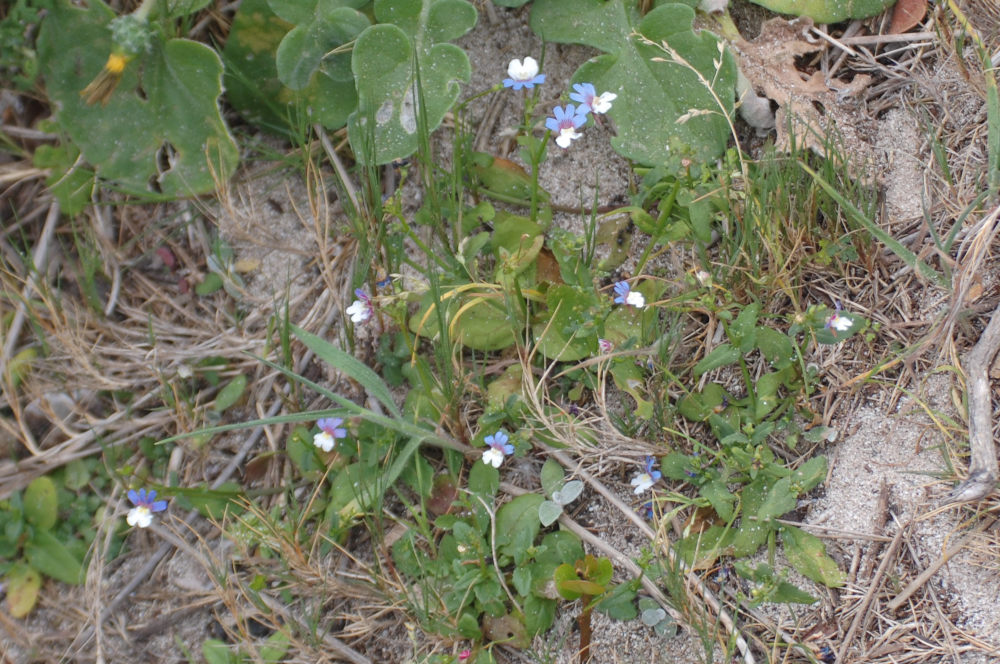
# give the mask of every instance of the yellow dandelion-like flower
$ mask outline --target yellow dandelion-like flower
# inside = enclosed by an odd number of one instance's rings
[[[118,85],[126,67],[133,57],[122,53],[113,52],[109,56],[107,61],[99,74],[79,93],[89,106],[99,101],[103,107],[108,103],[110,97]]]

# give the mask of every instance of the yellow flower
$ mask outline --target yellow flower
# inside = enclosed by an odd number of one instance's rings
[[[86,103],[90,105],[99,101],[102,106],[106,105],[121,79],[125,68],[133,57],[122,53],[112,52],[101,71],[80,93]]]

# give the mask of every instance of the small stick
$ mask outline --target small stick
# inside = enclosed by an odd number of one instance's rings
[[[958,553],[965,545],[973,533],[969,532],[949,548],[934,562],[903,589],[897,596],[887,603],[887,608],[891,611],[896,611],[904,603],[921,587],[952,557]],[[978,532],[987,529],[996,522],[998,518],[991,518],[978,526],[974,532]]]
[[[868,589],[846,635],[843,640],[837,653],[836,661],[844,661],[845,656],[859,629],[865,620],[877,592],[881,586],[881,582],[888,568],[893,562],[904,537],[909,531],[909,527],[912,522],[908,522],[899,529],[882,558],[882,561],[868,585]]]

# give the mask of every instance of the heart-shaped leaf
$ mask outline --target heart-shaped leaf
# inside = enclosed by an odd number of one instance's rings
[[[418,121],[426,121],[427,132],[436,129],[460,93],[460,84],[469,80],[471,70],[468,58],[461,48],[445,42],[459,37],[473,28],[478,17],[475,8],[465,0],[375,0],[374,11],[379,24],[368,29],[359,36],[353,49],[352,62],[359,98],[358,108],[348,121],[349,139],[359,160],[380,164],[408,156],[418,148]]]
[[[582,481],[578,480],[571,480],[564,485],[562,489],[555,491],[552,495],[553,501],[559,505],[564,506],[573,502],[582,492],[584,485]]]
[[[166,39],[154,34],[151,50],[129,62],[105,103],[87,104],[80,91],[101,72],[113,47],[108,24],[115,14],[103,3],[96,0],[83,10],[61,2],[56,4],[44,20],[38,41],[38,56],[57,121],[81,151],[86,161],[96,166],[98,176],[135,195],[187,196],[212,191],[218,183],[227,180],[238,162],[238,150],[219,112],[218,99],[222,91],[222,61],[211,47],[187,39]]]
[[[546,41],[585,44],[607,52],[583,64],[573,76],[573,82],[592,82],[598,94],[608,91],[617,94],[609,114],[618,128],[618,136],[611,140],[613,148],[627,158],[642,164],[655,165],[669,162],[679,167],[682,157],[702,162],[712,160],[723,152],[728,142],[730,133],[726,116],[733,111],[736,76],[735,62],[717,37],[706,31],[693,32],[694,10],[688,5],[676,3],[663,4],[642,17],[635,8],[635,3],[599,0],[578,0],[573,3],[572,20],[567,20],[566,4],[558,0],[535,0],[530,27]]]

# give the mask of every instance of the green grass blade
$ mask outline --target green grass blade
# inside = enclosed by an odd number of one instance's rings
[[[855,206],[818,174],[800,160],[799,166],[808,173],[849,215],[853,219],[860,224],[908,265],[915,269],[922,276],[931,280],[941,287],[950,289],[950,284],[946,276],[930,267],[902,244],[868,218]]]
[[[393,400],[387,384],[371,369],[356,358],[319,337],[293,325],[292,328],[297,337],[322,360],[334,368],[355,380],[362,385],[368,393],[380,401],[395,418],[401,417],[401,413]]]

